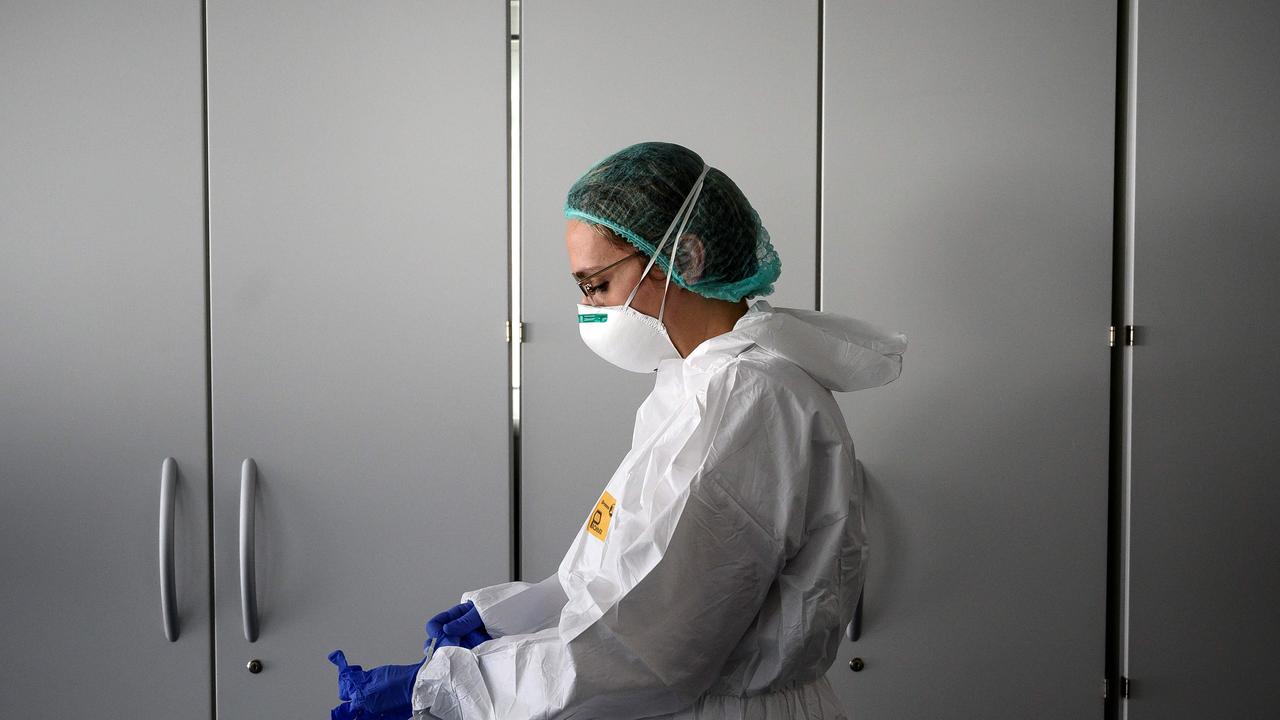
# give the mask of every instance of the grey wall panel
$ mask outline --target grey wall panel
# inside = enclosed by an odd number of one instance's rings
[[[530,2],[522,9],[522,188],[523,318],[528,327],[523,363],[522,441],[523,565],[525,579],[539,579],[553,573],[612,473],[629,448],[635,410],[652,387],[654,376],[626,373],[598,358],[581,342],[574,317],[580,295],[573,286],[564,243],[563,202],[570,185],[596,161],[634,142],[657,140],[685,144],[734,179],[758,211],[782,258],[783,272],[769,301],[776,306],[813,307],[816,210],[817,5],[752,2],[580,2]]]
[[[830,676],[854,718],[1100,718],[1104,652],[1110,310],[1116,14],[1112,2],[835,2],[827,5],[824,164],[824,309],[863,317],[909,335],[902,378],[886,388],[840,397],[860,458],[868,469],[870,560],[862,640],[846,644]],[[846,663],[853,655],[865,659],[865,670],[853,674]]]
[[[0,5],[0,572],[0,609],[6,717],[209,718],[211,709],[203,178],[200,3],[74,3],[6,2]],[[174,542],[179,638],[168,643],[162,628],[157,549],[160,472],[166,455],[179,462]]]
[[[364,666],[413,661],[420,657],[426,618],[454,604],[464,590],[509,579],[508,355],[503,332],[507,311],[506,16],[502,2],[300,2],[281,3],[211,2],[208,12],[216,591],[219,713],[222,719],[321,716],[337,703],[335,671],[324,655],[339,647]],[[246,456],[259,464],[258,575],[262,637],[252,645],[242,636],[236,542],[240,466]],[[244,670],[251,657],[264,661],[261,675]]]
[[[1280,175],[1275,68],[1280,66],[1280,12],[1272,2],[1142,3],[1137,14],[1136,146],[1133,321],[1139,326],[1138,345],[1130,349],[1132,371],[1130,620],[1128,674],[1133,679],[1127,714],[1136,720],[1276,717],[1280,712],[1277,599],[1280,594],[1280,487],[1275,480],[1280,454],[1275,435],[1280,386],[1274,370],[1280,343],[1274,324],[1280,309],[1276,278],[1280,273],[1280,209],[1275,202]]]

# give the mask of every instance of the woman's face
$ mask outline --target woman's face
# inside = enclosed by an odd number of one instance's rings
[[[596,232],[589,224],[570,219],[566,229],[566,244],[571,272],[576,280],[585,278],[614,263],[613,267],[592,277],[589,283],[597,289],[591,298],[577,292],[577,302],[588,305],[611,306],[624,304],[630,292],[639,280],[648,260],[643,254],[626,259],[636,251],[633,247],[619,248]],[[641,312],[656,317],[661,301],[663,283],[644,282],[637,293],[631,307]],[[665,279],[655,264],[648,279]]]

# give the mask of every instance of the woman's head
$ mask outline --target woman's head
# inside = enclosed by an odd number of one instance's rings
[[[634,273],[636,278],[668,231],[682,204],[704,168],[704,160],[694,151],[673,143],[647,142],[629,146],[596,163],[570,187],[564,207],[565,218],[585,224],[615,252],[638,250],[646,256]],[[704,297],[734,302],[750,297],[771,294],[781,264],[758,215],[734,182],[720,170],[710,167],[677,248],[672,283]],[[674,239],[669,239],[653,270],[665,280]]]

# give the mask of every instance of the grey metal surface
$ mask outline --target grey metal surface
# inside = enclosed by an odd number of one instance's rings
[[[909,335],[901,379],[884,388],[839,397],[867,475],[870,556],[861,639],[845,645],[829,676],[854,719],[1035,718],[1074,720],[1101,716],[1105,610],[1110,308],[1116,19],[1113,3],[1003,2],[856,2],[827,4],[824,160],[824,309],[859,316]],[[866,662],[862,672],[849,671],[854,656]]]
[[[581,296],[573,286],[564,242],[566,222],[561,211],[569,187],[591,164],[632,143],[651,140],[675,142],[693,149],[736,182],[760,214],[782,258],[782,275],[769,302],[778,306],[813,307],[816,218],[817,6],[763,3],[607,2],[579,1],[525,4],[522,10],[522,214],[524,314],[522,437],[523,576],[537,581],[553,573],[630,444],[635,410],[653,386],[654,376],[623,372],[597,357],[581,342],[574,316]]]
[[[508,580],[509,495],[507,370],[504,325],[507,315],[506,9],[502,2],[292,2],[221,2],[208,5],[213,414],[218,707],[220,718],[323,717],[336,702],[336,670],[325,658],[336,647],[363,666],[411,662],[422,657],[425,620],[472,588]],[[251,456],[257,465],[256,548],[259,638],[251,645],[243,637],[237,576],[237,527],[240,463]],[[249,659],[261,659],[261,673],[245,670]]]
[[[207,502],[208,498],[200,3],[57,3],[8,1],[0,4],[0,572],[0,649],[6,659],[4,717],[198,718],[210,716],[210,633]],[[166,640],[156,543],[162,467],[167,456],[178,464],[174,492],[174,611],[182,620],[176,643]]]
[[[1133,307],[1137,346],[1132,347],[1131,526],[1128,717],[1138,720],[1277,717],[1280,713],[1277,599],[1280,595],[1280,487],[1274,475],[1280,460],[1275,418],[1280,392],[1275,368],[1280,342],[1274,323],[1280,309],[1276,278],[1280,271],[1279,143],[1280,94],[1276,93],[1275,68],[1280,67],[1280,13],[1273,2],[1142,3],[1137,14],[1136,146]]]

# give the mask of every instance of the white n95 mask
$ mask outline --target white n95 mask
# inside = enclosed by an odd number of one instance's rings
[[[709,167],[706,163],[639,279],[623,305],[601,306],[578,304],[578,325],[583,342],[601,358],[625,370],[641,373],[655,373],[661,360],[681,358],[672,342],[663,321],[666,300],[679,242],[690,217]],[[655,318],[635,310],[631,305],[640,285],[647,277],[678,221],[682,221],[675,233],[659,316]]]

